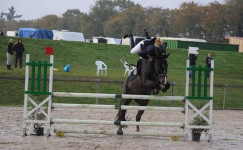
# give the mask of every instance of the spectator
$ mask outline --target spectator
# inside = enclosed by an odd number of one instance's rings
[[[12,40],[12,37],[9,41],[8,47],[7,50],[7,68],[8,70],[12,70],[11,65],[14,52],[13,38]]]
[[[189,54],[189,63],[190,67],[194,67],[196,64],[196,60],[198,56],[199,55],[193,54]],[[190,71],[189,77],[191,78],[193,74],[192,75],[192,71]]]
[[[211,60],[213,60],[212,55],[211,57],[211,53],[208,53],[208,56],[206,58],[206,64],[208,68],[211,68]],[[209,79],[209,71],[207,71],[207,76]]]
[[[14,48],[14,50],[16,51],[16,55],[15,59],[16,57],[15,62],[15,70],[17,70],[17,65],[19,59],[20,66],[20,70],[22,70],[22,59],[23,53],[25,50],[24,46],[21,39],[18,39],[18,41]]]

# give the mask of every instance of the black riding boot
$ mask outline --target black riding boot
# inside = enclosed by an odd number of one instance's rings
[[[140,75],[141,73],[142,59],[139,59],[137,62],[137,75]]]
[[[147,39],[151,39],[151,37],[150,37],[148,32],[147,29],[144,29],[144,33]]]
[[[134,48],[135,46],[134,37],[133,39],[133,34],[132,31],[129,35],[130,41],[130,49]]]

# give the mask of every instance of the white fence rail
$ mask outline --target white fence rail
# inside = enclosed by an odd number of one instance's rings
[[[53,96],[60,97],[79,97],[96,98],[115,98],[132,99],[138,99],[145,100],[143,99],[155,100],[174,101],[181,101],[185,100],[185,97],[183,96],[163,96],[145,95],[138,95],[120,94],[109,94],[91,93],[78,93],[60,92],[53,92]]]
[[[150,110],[167,111],[183,111],[185,110],[184,107],[162,107],[146,106],[135,106],[119,105],[105,105],[89,104],[71,104],[57,103],[53,103],[52,106],[54,108],[85,108],[102,109],[114,109],[131,110]]]

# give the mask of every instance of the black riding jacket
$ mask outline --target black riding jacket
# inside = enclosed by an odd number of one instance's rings
[[[207,57],[206,60],[206,64],[210,69],[211,67],[211,60],[213,60],[212,57]]]
[[[189,54],[189,61],[191,66],[195,66],[196,65],[196,61],[197,57],[195,54]]]
[[[23,53],[25,50],[24,45],[21,43],[17,43],[14,48],[14,49],[16,52],[16,54],[20,54],[19,55]]]
[[[9,54],[13,55],[14,51],[14,47],[13,43],[9,43],[8,45],[8,49],[7,49]]]

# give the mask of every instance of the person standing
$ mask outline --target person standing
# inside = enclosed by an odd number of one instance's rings
[[[211,60],[213,60],[212,55],[211,57],[211,53],[208,53],[208,56],[206,58],[206,64],[208,68],[211,68]],[[209,79],[209,71],[207,71],[207,76]]]
[[[7,50],[7,68],[8,70],[12,70],[11,65],[14,52],[13,38],[12,40],[12,37],[9,41],[8,47]]]
[[[14,48],[15,52],[16,50],[15,64],[15,70],[17,70],[17,65],[19,59],[20,69],[21,71],[22,69],[22,59],[23,53],[25,50],[24,46],[21,39],[18,39],[18,40]]]
[[[190,68],[194,67],[196,65],[196,61],[198,56],[197,54],[189,54],[189,62]],[[192,76],[192,70],[189,75],[190,79]]]

